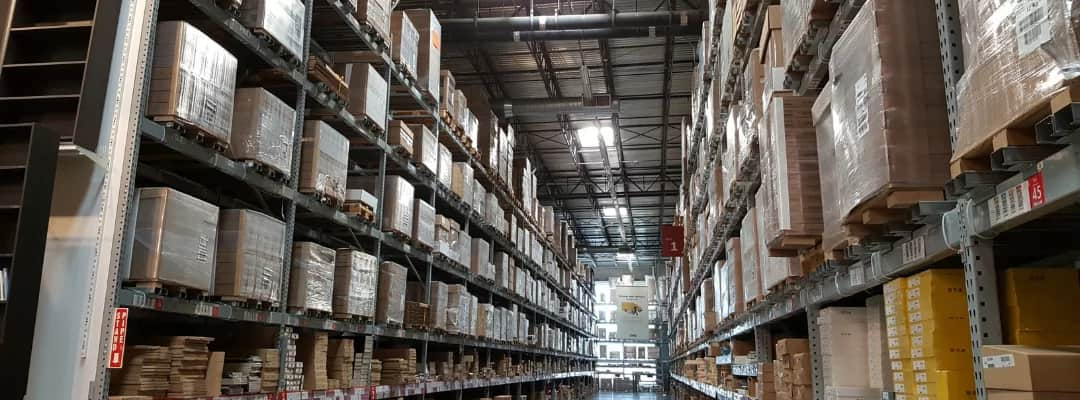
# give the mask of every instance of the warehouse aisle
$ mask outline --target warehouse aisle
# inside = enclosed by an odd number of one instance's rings
[[[623,393],[601,392],[594,396],[593,400],[658,400],[662,398],[658,393]]]

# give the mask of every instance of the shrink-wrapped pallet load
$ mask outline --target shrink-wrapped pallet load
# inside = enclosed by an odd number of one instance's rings
[[[277,219],[251,210],[239,209],[221,210],[219,218],[217,242],[217,257],[214,277],[214,295],[242,300],[249,300],[279,303],[285,247],[285,224]]]
[[[782,8],[782,29],[783,35],[782,46],[783,50],[781,62],[781,66],[791,66],[799,70],[805,69],[810,60],[796,55],[806,54],[814,51],[812,44],[817,42],[827,34],[829,21],[833,19],[837,8],[835,3],[827,0],[786,0],[780,4]],[[802,46],[805,42],[807,46]]]
[[[721,314],[722,319],[741,313],[744,309],[745,300],[743,295],[744,291],[743,284],[743,271],[741,242],[740,238],[730,238],[725,245],[725,253],[727,256],[723,263],[719,280],[720,284],[720,294],[719,298],[722,305]]]
[[[244,0],[239,10],[239,22],[259,34],[267,36],[287,51],[293,59],[301,59],[304,43],[304,30],[305,6],[301,1],[293,0]]]
[[[383,229],[410,236],[413,228],[414,206],[414,187],[404,177],[394,175],[386,177],[385,181],[384,196],[380,201],[384,203],[383,218]]]
[[[759,243],[757,232],[758,222],[758,213],[757,208],[749,208],[742,222],[739,238],[739,245],[741,253],[742,271],[742,288],[744,299],[744,304],[749,305],[763,296],[761,285],[762,280],[761,273]]]
[[[438,167],[437,174],[437,179],[438,183],[443,185],[447,188],[451,187],[453,183],[453,166],[454,164],[451,151],[446,146],[440,143],[438,146],[438,156],[437,163]]]
[[[393,61],[397,64],[401,71],[413,78],[417,78],[417,60],[420,35],[412,21],[404,11],[393,11],[391,15],[391,54]]]
[[[288,104],[264,89],[260,88],[239,88],[235,92],[231,140],[228,152],[229,157],[236,160],[252,161],[272,169],[275,173],[287,178],[290,177],[295,136],[296,113]]]
[[[434,207],[421,199],[414,199],[411,235],[414,243],[426,248],[432,249],[436,246],[435,235],[435,223],[436,216]]]
[[[372,28],[379,36],[384,43],[390,40],[390,11],[392,7],[390,0],[358,0],[357,5],[356,18],[359,23]]]
[[[334,283],[336,256],[336,252],[332,249],[310,242],[294,242],[293,246],[288,295],[288,306],[295,309],[327,312],[331,312]]]
[[[489,242],[481,238],[473,238],[472,242],[470,260],[470,269],[473,274],[492,281],[495,281],[495,274],[489,259],[490,250],[490,246]]]
[[[347,111],[359,120],[367,120],[380,130],[386,130],[386,117],[389,86],[387,80],[370,64],[360,63],[352,65],[352,71],[349,77],[350,96]]]
[[[390,324],[399,326],[404,323],[404,316],[406,283],[408,272],[406,268],[393,262],[386,261],[381,264],[379,269],[378,296],[376,303],[376,314],[375,319],[377,323]]]
[[[458,284],[448,285],[446,330],[450,333],[459,334],[467,334],[469,331],[467,326],[470,319],[468,314],[471,310],[471,298],[465,286]]]
[[[417,162],[417,166],[421,168],[426,168],[430,173],[434,174],[438,172],[439,146],[437,135],[425,125],[421,124],[408,125],[413,134],[413,146],[412,153],[414,158]]]
[[[409,125],[399,120],[391,120],[389,124],[386,140],[387,144],[396,151],[404,152],[409,157],[413,157],[414,139],[414,133]]]
[[[147,110],[147,115],[157,121],[169,121],[197,131],[226,146],[230,143],[233,107],[237,69],[237,59],[224,48],[198,29],[183,21],[167,21],[159,24],[156,33],[155,49]]]
[[[798,258],[778,257],[771,255],[766,243],[766,238],[763,234],[766,230],[765,225],[766,219],[761,205],[766,203],[763,199],[765,193],[759,190],[755,196],[756,209],[758,210],[756,235],[758,239],[757,247],[759,252],[758,259],[760,274],[758,278],[761,285],[762,293],[766,294],[772,289],[790,279],[802,276],[801,265]]]
[[[762,203],[758,203],[760,215],[764,222],[760,234],[769,249],[794,251],[809,248],[815,245],[822,229],[821,198],[816,135],[812,120],[811,109],[814,101],[813,97],[776,97],[768,105],[765,117],[765,129],[759,132],[759,140],[761,148]]]
[[[452,165],[452,178],[451,191],[461,199],[467,201],[472,198],[472,187],[474,171],[471,165],[467,162],[454,162]]]
[[[305,121],[301,149],[300,172],[299,188],[301,192],[314,193],[328,198],[338,203],[344,202],[348,164],[349,142],[345,137],[325,122],[314,120]]]
[[[456,124],[456,106],[457,97],[455,96],[456,86],[456,81],[451,71],[445,69],[440,70],[439,101],[440,116],[444,119],[450,118]]]
[[[218,207],[173,189],[172,188],[139,188],[136,199],[138,210],[136,217],[130,270],[126,280],[160,286],[172,286],[206,292],[210,291],[214,273],[219,215]]]
[[[430,287],[430,298],[428,302],[430,308],[429,309],[428,323],[431,328],[442,330],[446,330],[446,313],[448,301],[448,285],[442,282],[434,281]]]
[[[823,215],[837,215],[847,223],[863,223],[864,218],[856,211],[869,208],[902,208],[913,202],[903,192],[925,195],[918,200],[929,200],[941,196],[941,188],[948,178],[949,138],[943,78],[928,72],[942,70],[934,2],[930,0],[869,0],[863,6],[834,47],[830,67],[834,132],[832,140],[819,137],[819,143],[833,143],[836,166],[831,170],[821,169],[821,181],[832,180],[834,191],[822,194]],[[840,231],[826,231],[822,238],[827,251],[850,235]]]
[[[440,72],[441,50],[441,24],[431,9],[411,9],[404,11],[414,25],[418,33],[417,72],[416,78],[419,87],[427,91],[436,101],[440,101]]]
[[[335,317],[361,317],[370,319],[375,317],[375,293],[377,289],[378,277],[378,259],[372,255],[355,249],[338,249],[335,256],[334,285],[332,307]]]

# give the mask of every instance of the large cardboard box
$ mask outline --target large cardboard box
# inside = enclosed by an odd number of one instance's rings
[[[414,242],[424,247],[433,249],[436,245],[435,236],[435,219],[436,217],[435,208],[422,199],[414,199],[411,235]]]
[[[304,30],[305,6],[303,2],[292,0],[244,0],[239,10],[239,22],[249,28],[266,35],[287,51],[295,59],[301,59],[304,43]]]
[[[755,195],[755,202],[758,213],[757,218],[757,228],[756,232],[758,240],[757,247],[759,253],[758,260],[760,271],[759,280],[761,281],[762,293],[766,293],[790,278],[796,278],[802,276],[802,267],[798,258],[779,257],[771,255],[766,244],[764,235],[766,218],[764,209],[766,192],[759,190]]]
[[[353,65],[349,79],[350,94],[347,109],[350,114],[361,120],[366,119],[373,123],[381,130],[386,130],[386,115],[388,96],[388,83],[371,64],[360,63]]]
[[[831,192],[823,192],[822,200],[825,218],[835,217],[844,221],[862,223],[862,214],[853,211],[870,201],[882,201],[886,193],[899,190],[925,191],[924,200],[939,196],[941,188],[948,178],[949,138],[943,79],[929,72],[942,70],[934,0],[871,0],[866,2],[834,47],[830,67],[832,95],[832,112],[836,134],[830,138],[818,137],[818,143],[833,143],[833,166],[821,162],[821,180],[831,180]],[[832,249],[846,237],[843,230],[830,231],[827,223],[823,239],[825,249]]]
[[[414,159],[418,161],[417,167],[426,168],[431,174],[436,174],[439,167],[439,144],[436,134],[425,125],[421,124],[408,125],[413,134],[413,146],[412,151]]]
[[[439,100],[441,117],[445,118],[448,117],[457,123],[456,107],[457,97],[455,96],[456,88],[456,81],[450,70],[440,70],[440,89]]]
[[[474,172],[472,166],[467,162],[454,162],[452,165],[452,178],[451,191],[465,201],[472,198],[472,187]]]
[[[397,64],[401,71],[414,78],[418,77],[417,65],[418,49],[420,38],[420,34],[413,23],[411,19],[404,11],[393,11],[391,14],[391,21],[390,25],[391,35],[391,54],[393,61]]]
[[[820,180],[819,176],[816,132],[813,126],[811,109],[815,99],[811,97],[776,97],[767,105],[765,129],[759,132],[761,151],[761,163],[763,202],[758,204],[764,224],[762,234],[768,247],[775,250],[796,250],[798,246],[811,247],[823,228]],[[796,240],[810,241],[806,244],[792,244]],[[771,286],[771,277],[766,281],[766,286]]]
[[[1076,371],[1080,371],[1080,348],[1042,348],[1019,345],[984,345],[982,349],[983,377],[987,389],[997,389],[1027,391],[1039,391],[1080,393],[1080,380],[1076,380]]]
[[[744,303],[749,303],[758,299],[762,296],[759,258],[759,241],[757,236],[758,216],[757,208],[750,208],[747,212],[741,225],[740,238],[740,244],[742,267],[742,288],[744,299]],[[684,275],[684,281],[688,277]]]
[[[237,68],[237,59],[224,48],[198,29],[183,21],[167,21],[159,24],[157,30],[149,97],[147,107],[147,115],[157,121],[173,121],[199,130],[226,145],[230,143],[233,107]]]
[[[218,207],[173,189],[163,188],[140,188],[137,193],[138,211],[136,217],[130,270],[125,280],[139,282],[152,282],[210,292],[216,258],[217,232],[219,220]]]
[[[232,297],[242,300],[251,300],[278,303],[280,299],[284,253],[286,244],[284,223],[269,216],[251,210],[239,209],[221,210],[217,240],[217,255],[214,279],[214,296]]]
[[[452,154],[446,146],[440,143],[438,147],[438,157],[437,164],[438,162],[437,178],[438,182],[448,188],[452,187],[453,181],[453,163]]]
[[[294,242],[293,246],[288,295],[288,306],[304,310],[331,312],[335,270],[335,262],[336,252],[332,249],[310,242]]]
[[[347,175],[348,163],[349,142],[343,135],[324,122],[316,120],[305,121],[301,147],[300,173],[299,188],[301,192],[313,193],[333,199],[340,203],[344,201]]]
[[[410,158],[413,157],[414,141],[414,133],[409,125],[399,120],[390,120],[389,127],[387,134],[387,144],[393,147],[405,152]]]
[[[1005,271],[1003,284],[1004,288],[1002,310],[1005,315],[1003,319],[1006,343],[1039,346],[1074,344],[1080,343],[1080,316],[1073,312],[1062,312],[1061,304],[1080,304],[1080,285],[1077,270],[1066,267],[1057,268],[1013,268]]]
[[[426,91],[438,102],[441,94],[440,85],[441,37],[441,25],[431,9],[411,9],[404,11],[414,25],[419,34],[417,58],[417,73],[416,77],[418,86]]]
[[[1080,400],[1080,393],[1058,392],[1041,392],[1021,391],[999,390],[988,390],[988,399],[993,400]]]
[[[385,260],[380,266],[375,321],[378,323],[400,325],[404,323],[405,294],[408,271],[405,267]]]
[[[378,284],[378,259],[372,255],[358,250],[345,248],[337,250],[335,260],[333,297],[332,304],[333,314],[341,316],[355,316],[371,318],[375,317],[376,301],[375,296]]]
[[[273,170],[284,177],[290,177],[295,137],[296,112],[287,104],[263,88],[239,88],[235,92],[231,140],[228,152],[229,157],[236,160],[254,161]]]

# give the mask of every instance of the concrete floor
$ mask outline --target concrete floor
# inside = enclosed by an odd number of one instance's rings
[[[602,392],[594,396],[592,400],[658,400],[663,397],[656,393],[614,393]]]

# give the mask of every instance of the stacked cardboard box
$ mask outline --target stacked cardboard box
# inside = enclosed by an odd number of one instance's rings
[[[230,355],[228,359],[223,363],[217,389],[221,393],[232,395],[258,393],[263,389],[264,385],[262,382],[263,361],[260,357],[253,355]],[[214,389],[208,387],[208,392]]]
[[[821,199],[816,137],[812,121],[811,110],[815,97],[775,97],[766,107],[764,128],[759,133],[761,152],[761,164],[763,203],[759,204],[763,221],[763,240],[770,249],[792,251],[813,246],[822,231]],[[765,270],[765,287],[770,287],[790,276],[783,270]]]
[[[263,88],[241,88],[236,90],[230,144],[228,151],[229,157],[236,160],[253,161],[271,169],[287,179],[291,173],[293,146],[295,135],[296,112],[289,105]]]
[[[381,130],[386,130],[386,113],[389,85],[372,64],[360,63],[351,65],[347,78],[351,89],[347,109],[350,114],[362,121],[366,120],[375,125]]]
[[[301,192],[312,193],[329,198],[336,203],[344,202],[347,175],[349,143],[345,137],[326,123],[318,120],[305,121],[301,146],[300,175],[299,188]]]
[[[440,88],[441,34],[441,25],[431,9],[412,9],[403,11],[414,25],[419,34],[417,58],[417,71],[416,78],[418,86],[432,96],[437,102],[440,98],[441,93]]]
[[[1004,318],[1005,342],[1012,344],[1038,346],[1046,346],[1080,344],[1080,314],[1073,312],[1062,312],[1061,304],[1080,304],[1080,280],[1076,269],[1067,267],[1059,268],[1014,268],[1006,270],[1004,277]]]
[[[333,313],[338,317],[360,317],[373,318],[375,314],[375,291],[378,279],[378,261],[374,256],[358,250],[345,248],[336,250],[332,307]]]
[[[336,253],[333,249],[327,248],[311,242],[294,242],[293,246],[288,299],[288,306],[302,310],[308,310],[328,312],[332,312],[333,293],[336,257]]]
[[[138,209],[135,225],[135,237],[130,272],[126,280],[138,282],[153,282],[204,291],[210,291],[213,277],[216,252],[216,238],[220,212],[216,206],[170,188],[140,188],[137,195]]]
[[[776,400],[775,381],[776,377],[773,363],[769,362],[763,362],[759,364],[758,378],[753,385],[753,394],[757,400]]]
[[[410,126],[404,122],[399,120],[390,120],[386,143],[396,150],[402,151],[410,157],[413,157],[413,152],[415,144],[414,139],[415,135]]]
[[[741,253],[742,271],[742,289],[745,305],[749,306],[751,302],[757,301],[762,296],[759,260],[760,256],[758,234],[757,236],[758,216],[757,208],[753,207],[748,210],[741,225],[739,245]],[[682,276],[685,281],[690,280],[687,272]]]
[[[390,35],[390,11],[392,8],[390,0],[359,0],[355,2],[357,6],[355,15],[358,22],[373,29],[380,37],[384,42],[389,41]]]
[[[447,307],[446,326],[447,332],[455,334],[468,334],[469,330],[468,326],[470,319],[469,314],[471,307],[471,298],[465,286],[458,284],[448,285],[447,291],[448,295]]]
[[[721,264],[719,278],[717,283],[718,287],[719,316],[721,321],[743,312],[745,303],[744,296],[742,251],[740,238],[731,238],[725,244],[727,258]]]
[[[764,212],[766,192],[759,190],[755,195],[755,201],[757,212],[757,227],[756,232],[758,240],[757,246],[758,252],[759,274],[758,279],[761,286],[761,293],[766,293],[790,279],[802,276],[801,265],[798,258],[773,256],[766,242],[766,217]]]
[[[890,390],[892,386],[892,377],[890,373],[890,363],[887,344],[885,307],[884,296],[874,296],[866,299],[866,323],[868,374],[869,387],[878,393]]]
[[[281,373],[281,353],[279,349],[275,348],[262,348],[256,350],[254,354],[262,361],[260,374],[261,380],[261,386],[260,393],[273,392],[277,391]]]
[[[453,180],[453,164],[452,155],[449,149],[444,144],[439,144],[438,151],[438,164],[437,177],[439,183],[448,188],[452,186]]]
[[[371,372],[375,370],[374,363],[372,359],[374,348],[374,337],[370,336],[357,337],[356,341],[361,341],[360,347],[360,351],[354,354],[353,358],[354,360],[352,372],[353,376],[352,381],[354,387],[367,387],[373,385],[377,385],[377,383],[373,383]]]
[[[1000,400],[1061,399],[1073,400],[1080,397],[1080,382],[1076,378],[1075,371],[1080,370],[1080,353],[1075,346],[1051,347],[1040,347],[1017,345],[987,345],[982,347],[983,376],[989,399]],[[938,387],[937,398],[941,399],[945,395],[951,395],[955,398],[974,398],[971,382],[962,382],[949,375],[948,388]]]
[[[159,24],[157,29],[150,90],[147,108],[147,115],[157,121],[174,121],[203,132],[226,145],[230,143],[234,97],[237,71],[237,59],[207,35],[184,21],[167,21]]]
[[[410,18],[402,11],[394,11],[391,15],[391,22],[390,26],[391,34],[391,55],[393,60],[404,73],[411,77],[415,78],[418,76],[417,69],[417,60],[420,35]]]
[[[413,210],[411,234],[414,243],[419,247],[428,249],[432,249],[436,246],[435,237],[435,221],[436,217],[435,208],[422,199],[414,199]]]
[[[777,359],[773,361],[774,377],[774,384],[777,400],[809,400],[813,398],[809,345],[809,341],[805,339],[794,339],[790,338],[778,340],[775,347]]]
[[[300,339],[297,343],[297,359],[303,363],[303,388],[306,390],[323,390],[329,388],[327,372],[328,349],[329,343],[327,332],[313,332],[300,335]]]
[[[169,372],[168,397],[203,396],[207,395],[206,380],[206,375],[210,352],[207,346],[215,339],[207,337],[184,336],[163,337],[159,340],[168,345],[171,368]]]
[[[278,303],[279,299],[285,243],[285,227],[284,223],[264,214],[249,210],[221,210],[217,243],[217,258],[214,285],[214,296],[233,297],[244,300],[252,300]]]
[[[297,361],[298,353],[298,348],[297,344],[300,338],[300,334],[291,327],[285,327],[286,342],[284,359],[285,363],[280,373],[280,380],[284,381],[284,389],[288,391],[298,391],[302,389],[304,374],[304,366],[302,361]]]
[[[868,365],[867,312],[864,307],[832,307],[821,310],[817,323],[820,328],[821,356],[826,399],[872,399],[879,398],[880,394],[869,387],[869,378],[868,369],[862,367]]]
[[[353,371],[355,359],[354,342],[352,338],[342,338],[329,340],[328,364],[327,371],[329,379],[336,380],[339,384],[335,387],[346,388],[353,387]]]
[[[387,261],[381,264],[379,272],[378,295],[375,318],[376,322],[385,324],[400,325],[404,322],[406,284],[408,271],[404,266]]]
[[[416,350],[412,348],[400,348],[396,349],[377,349],[373,357],[381,361],[381,376],[382,384],[393,385],[399,385],[415,383],[417,382]]]
[[[164,397],[168,394],[171,368],[170,348],[162,346],[135,345],[127,348],[123,368],[113,372],[110,378],[110,395]]]
[[[413,146],[412,151],[413,157],[419,168],[434,174],[438,171],[438,156],[439,158],[438,139],[434,132],[425,125],[421,124],[408,125],[409,129],[413,132]]]

